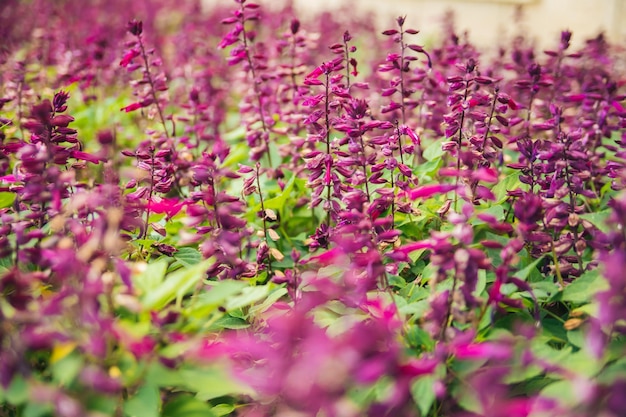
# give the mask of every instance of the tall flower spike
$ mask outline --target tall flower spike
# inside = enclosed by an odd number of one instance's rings
[[[232,26],[231,30],[225,34],[218,47],[222,49],[232,46],[228,60],[229,66],[242,65],[244,73],[252,87],[251,94],[245,94],[245,104],[239,107],[246,129],[246,139],[251,149],[250,157],[254,161],[260,160],[266,155],[269,166],[273,165],[271,154],[269,150],[271,129],[275,122],[271,116],[271,110],[275,96],[272,89],[266,85],[270,77],[264,74],[268,68],[268,59],[264,44],[260,42],[254,42],[256,33],[247,27],[253,22],[258,22],[261,17],[259,6],[245,1],[235,0],[240,5],[239,9],[235,10],[232,16],[222,20],[222,24]],[[260,128],[256,125],[260,124]]]
[[[137,101],[120,109],[126,112],[130,112],[145,108],[150,108],[157,114],[163,129],[163,134],[169,138],[168,130],[164,113],[164,108],[168,101],[165,93],[168,89],[165,73],[152,70],[161,66],[161,61],[151,57],[155,54],[153,49],[147,49],[143,37],[143,25],[141,21],[133,20],[127,24],[127,29],[130,34],[134,36],[134,40],[130,41],[121,61],[120,66],[125,67],[128,72],[134,72],[140,70],[142,79],[131,81]]]
[[[389,104],[382,107],[382,114],[389,113],[392,118],[399,119],[398,125],[407,126],[407,112],[414,110],[418,105],[418,101],[410,99],[412,95],[416,90],[411,88],[410,84],[411,80],[410,74],[411,70],[411,63],[418,59],[414,56],[407,53],[412,51],[426,56],[429,68],[432,67],[430,55],[426,52],[422,46],[407,43],[405,39],[406,35],[414,35],[419,33],[417,30],[404,27],[406,16],[399,16],[396,20],[398,29],[384,30],[383,35],[391,37],[395,43],[398,43],[400,47],[399,53],[392,53],[387,55],[386,63],[379,66],[379,72],[385,73],[387,72],[398,73],[389,82],[389,87],[382,90],[382,96],[387,97],[392,97],[398,92],[399,98],[397,102],[392,98]],[[398,147],[401,163],[404,164],[404,154],[403,135],[398,135]],[[414,146],[417,154],[421,159],[421,145]],[[397,116],[399,111],[400,117]]]

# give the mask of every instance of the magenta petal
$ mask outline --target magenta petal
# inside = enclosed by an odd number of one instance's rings
[[[426,198],[430,197],[435,194],[439,194],[446,193],[455,189],[456,187],[455,185],[447,184],[434,184],[420,187],[409,191],[408,195],[410,199],[414,200],[418,198]]]
[[[185,202],[179,200],[174,198],[153,198],[153,200],[148,203],[148,208],[151,212],[159,214],[162,213],[166,213],[168,217],[172,217],[178,213],[182,209],[185,204]]]
[[[334,260],[338,257],[344,253],[337,247],[326,251],[314,256],[310,257],[307,262],[317,262],[323,265],[328,265],[332,264]]]
[[[102,161],[104,161],[104,159],[88,153],[80,151],[75,151],[75,150],[70,153],[71,157],[76,158],[74,159],[82,160],[93,163],[93,164],[97,164]]]
[[[408,261],[408,254],[415,251],[423,249],[433,249],[433,243],[430,239],[421,241],[410,243],[399,247],[392,251],[386,254],[389,257],[397,261]]]
[[[472,177],[474,180],[486,182],[491,183],[498,183],[498,171],[493,168],[480,168],[472,173]]]
[[[454,354],[457,359],[507,359],[511,357],[512,353],[510,347],[504,345],[492,343],[471,343],[463,345],[454,348]]]

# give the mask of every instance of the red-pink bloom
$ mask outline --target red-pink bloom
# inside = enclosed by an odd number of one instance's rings
[[[421,142],[420,138],[410,127],[406,126],[402,126],[400,129],[402,133],[403,133],[409,136],[409,137],[413,143],[413,144],[417,145],[421,144]]]
[[[423,375],[429,374],[433,373],[438,363],[436,360],[425,358],[427,359],[413,359],[407,363],[400,366],[400,375],[407,376],[413,378]]]
[[[332,161],[329,157],[327,160],[326,158],[325,165],[326,167],[324,179],[324,185],[328,185],[327,186],[331,184],[331,167]]]
[[[322,66],[319,66],[316,68],[304,78],[308,80],[314,78],[318,78],[324,71]]]
[[[491,183],[498,183],[498,173],[496,169],[492,168],[487,168],[483,167],[478,169],[472,173],[472,178],[477,181],[481,181]]]
[[[134,356],[138,358],[142,358],[151,354],[155,350],[156,343],[150,336],[145,336],[139,340],[134,341],[130,342],[128,346],[127,346],[129,350]]]
[[[456,189],[457,187],[451,184],[433,184],[431,185],[427,185],[413,189],[408,192],[408,197],[413,200],[420,198],[426,198],[430,197],[435,194],[447,193],[448,192]]]
[[[621,113],[623,113],[625,110],[621,103],[617,101],[612,101],[611,104],[612,107],[616,110]]]
[[[324,266],[328,265],[333,264],[336,259],[344,254],[342,250],[338,247],[334,248],[326,251],[314,256],[310,257],[306,262],[316,262]]]
[[[453,353],[457,359],[467,360],[480,359],[501,359],[505,360],[510,358],[512,354],[511,347],[502,344],[490,343],[469,343],[453,347]]]
[[[127,112],[127,113],[133,111],[137,110],[143,107],[142,103],[138,102],[136,102],[122,108],[121,110]]]
[[[433,240],[422,240],[424,241],[413,242],[399,247],[388,253],[387,252],[387,256],[397,261],[408,261],[408,254],[415,251],[423,249],[432,249],[434,245]]]
[[[381,323],[385,323],[391,331],[401,325],[397,319],[397,310],[395,304],[386,302],[381,297],[377,297],[366,301],[362,307],[369,312],[370,315],[375,318],[381,320]]]
[[[140,52],[136,49],[129,49],[125,54],[120,62],[120,66],[125,67],[127,67],[132,61],[132,60],[140,55]]]
[[[228,354],[228,343],[216,342],[203,339],[189,352],[191,357],[203,361],[214,361],[218,359],[223,358]]]
[[[184,207],[186,203],[177,199],[173,198],[168,198],[154,197],[148,204],[148,209],[153,213],[161,214],[162,213],[166,213],[168,218],[170,218],[174,216]]]
[[[93,164],[97,164],[101,161],[105,161],[106,160],[102,158],[85,152],[74,150],[70,152],[71,157],[76,158],[74,159],[82,160],[93,163]]]

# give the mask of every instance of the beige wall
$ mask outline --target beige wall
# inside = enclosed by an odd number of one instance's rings
[[[420,30],[423,37],[422,44],[431,36],[436,36],[441,27],[441,18],[447,9],[455,11],[458,32],[468,30],[471,41],[481,47],[495,45],[500,41],[504,42],[521,31],[535,40],[542,47],[550,47],[558,42],[560,31],[566,28],[574,32],[572,42],[575,46],[581,44],[584,39],[597,35],[602,29],[611,40],[624,43],[626,39],[626,0],[346,0],[350,5],[359,9],[375,11],[381,27],[389,28],[394,24],[393,19],[399,15],[407,15],[407,24],[411,27]],[[342,4],[343,0],[293,0],[298,10],[307,11],[326,10],[335,8]],[[255,0],[262,5],[276,5],[281,0]],[[223,3],[229,0],[204,0],[209,4],[216,2]]]

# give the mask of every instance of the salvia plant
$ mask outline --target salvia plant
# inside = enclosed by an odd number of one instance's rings
[[[439,36],[426,40],[402,15],[382,29],[352,7],[344,13],[298,16],[293,6],[238,0],[207,10],[199,0],[99,1],[6,1],[0,3],[0,290],[0,416],[60,417],[277,416],[319,417],[590,416],[617,417],[625,415],[626,365],[626,138],[624,51],[601,34],[586,41],[565,30],[545,52],[520,35],[492,50],[476,48],[447,15]]]

